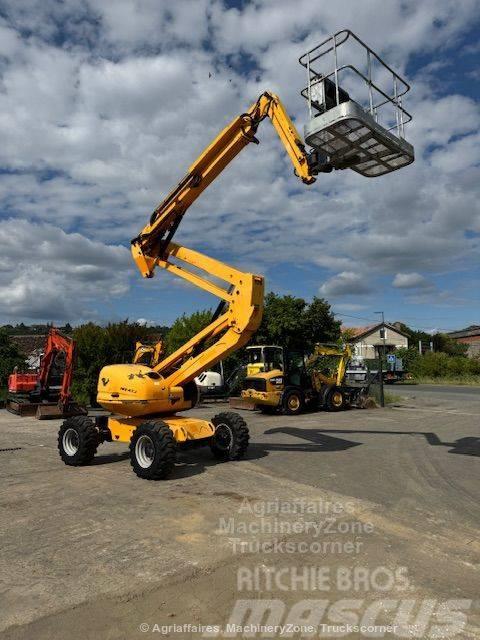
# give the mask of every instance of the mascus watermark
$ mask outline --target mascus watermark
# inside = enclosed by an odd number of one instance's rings
[[[454,599],[442,601],[435,599],[382,599],[369,600],[361,599],[342,599],[334,601],[326,599],[304,599],[291,606],[279,599],[237,599],[227,623],[221,630],[204,633],[205,637],[215,637],[221,634],[223,638],[290,637],[319,637],[339,638],[354,634],[369,638],[389,637],[404,638],[414,638],[425,640],[451,639],[463,631],[467,622],[467,613],[471,608],[472,600],[464,599]],[[382,619],[388,618],[387,624]]]

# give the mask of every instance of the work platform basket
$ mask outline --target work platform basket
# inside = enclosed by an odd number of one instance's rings
[[[403,97],[411,87],[370,48],[349,30],[342,30],[334,34],[300,57],[299,62],[307,71],[308,86],[300,92],[308,103],[310,119],[304,130],[305,142],[328,157],[328,162],[336,168],[350,168],[366,177],[375,177],[394,171],[414,161],[414,148],[404,139],[405,125],[413,119],[402,104]],[[355,65],[348,61],[353,57]]]

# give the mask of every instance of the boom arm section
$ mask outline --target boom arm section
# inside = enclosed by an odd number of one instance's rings
[[[318,166],[311,164],[300,136],[278,97],[272,93],[264,92],[247,112],[235,118],[202,153],[179,184],[153,212],[149,222],[138,236],[132,240],[132,255],[143,277],[152,277],[156,265],[219,297],[221,302],[209,325],[174,353],[151,368],[162,375],[168,387],[187,384],[203,371],[209,368],[246,343],[259,326],[263,312],[264,282],[261,276],[242,272],[214,259],[173,243],[172,238],[188,208],[243,148],[251,142],[258,143],[255,134],[260,123],[266,118],[270,119],[285,148],[299,178],[307,185],[315,181],[313,174],[319,171]],[[227,284],[226,288],[215,283],[219,280]],[[208,276],[199,275],[198,270],[203,270]]]
[[[190,168],[185,176],[177,186],[153,212],[149,222],[138,236],[132,240],[132,255],[143,277],[152,277],[158,259],[167,257],[167,249],[181,220],[190,206],[208,186],[227,166],[245,146],[252,142],[259,144],[255,134],[260,123],[266,118],[270,119],[292,162],[296,173],[305,184],[310,184],[315,181],[302,140],[279,98],[274,94],[265,91],[247,112],[235,118],[204,151]]]
[[[64,335],[57,329],[52,327],[49,332],[42,361],[40,367],[38,381],[42,390],[47,387],[51,368],[54,362],[56,355],[60,352],[64,352],[65,356],[65,366],[59,400],[59,405],[64,411],[71,399],[70,394],[73,376],[73,372],[75,357],[75,343],[73,339]]]
[[[262,319],[264,291],[264,281],[262,277],[254,274],[242,272],[223,263],[193,250],[171,243],[168,247],[168,255],[183,263],[181,265],[174,263],[170,259],[158,261],[158,265],[220,298],[223,302],[207,327],[197,334],[188,342],[153,368],[164,377],[168,386],[184,385],[246,343],[257,329]],[[187,268],[183,265],[190,265],[196,269],[201,269],[209,275],[227,284],[226,288]]]
[[[333,384],[340,386],[343,384],[348,362],[351,359],[352,353],[350,346],[346,343],[343,349],[317,344],[313,352],[308,361],[308,365],[311,369],[314,382],[319,388],[322,383]],[[338,362],[334,376],[324,375],[318,368],[319,361],[326,356],[331,356],[338,357]]]

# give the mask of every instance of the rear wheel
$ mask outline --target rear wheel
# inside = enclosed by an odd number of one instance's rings
[[[292,389],[286,393],[284,398],[283,403],[284,412],[288,415],[297,415],[301,413],[304,409],[305,402],[303,394],[300,390]]]
[[[131,465],[137,476],[143,479],[154,480],[166,478],[173,471],[176,455],[176,442],[173,433],[166,423],[160,421],[143,423],[134,431],[129,445]]]
[[[335,412],[340,411],[346,408],[346,398],[344,393],[341,389],[337,387],[333,387],[329,392],[326,399],[325,407],[328,411]]]
[[[249,432],[247,424],[239,414],[231,412],[224,412],[215,416],[212,420],[216,432],[212,438],[210,446],[213,454],[217,459],[224,461],[238,460],[243,457],[248,447],[249,439]]]
[[[100,437],[94,421],[87,416],[78,416],[69,418],[63,422],[58,435],[58,448],[60,456],[65,464],[72,466],[79,466],[89,464],[92,460],[100,443]]]

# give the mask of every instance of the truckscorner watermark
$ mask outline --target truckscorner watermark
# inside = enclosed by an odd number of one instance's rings
[[[322,541],[302,541],[298,542],[274,539],[266,541],[247,541],[234,537],[230,537],[229,540],[234,554],[248,554],[257,553],[265,555],[272,554],[318,554],[323,556],[327,554],[335,554],[354,555],[359,554],[363,546],[363,541],[330,541],[326,540]]]

